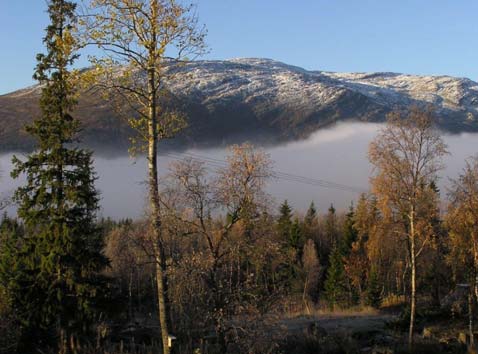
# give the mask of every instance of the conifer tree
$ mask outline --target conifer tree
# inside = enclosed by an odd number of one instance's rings
[[[26,184],[15,191],[14,199],[18,205],[18,216],[24,221],[25,235],[19,238],[16,259],[15,279],[9,279],[14,305],[18,310],[22,325],[23,333],[28,339],[21,342],[31,344],[32,348],[21,348],[22,352],[39,350],[42,345],[56,345],[60,354],[73,351],[80,333],[87,327],[95,312],[95,304],[104,286],[98,274],[108,263],[102,252],[103,244],[101,234],[95,223],[96,213],[98,209],[98,194],[94,186],[95,176],[92,166],[92,153],[77,146],[80,127],[79,121],[73,118],[71,113],[76,103],[74,77],[71,66],[78,57],[75,40],[72,35],[75,25],[75,3],[64,0],[50,0],[47,5],[51,23],[47,28],[44,40],[47,53],[37,55],[38,62],[34,76],[42,86],[40,102],[41,116],[25,129],[37,140],[37,149],[23,161],[14,156],[12,177],[26,176]],[[40,343],[40,330],[56,332],[55,343]]]
[[[304,240],[311,239],[316,244],[319,240],[319,224],[317,212],[314,202],[311,203],[308,209],[301,225],[302,233]],[[317,248],[317,243],[316,246]]]
[[[308,209],[304,219],[304,223],[308,226],[312,226],[313,223],[317,216],[317,210],[313,201],[312,201]]]
[[[340,243],[341,252],[344,257],[347,257],[350,253],[353,243],[357,240],[358,236],[358,232],[354,224],[354,219],[355,213],[353,205],[351,205],[349,211],[346,215],[344,226],[343,236]]]
[[[337,221],[336,210],[333,205],[332,203],[328,209],[328,213],[326,217],[325,226],[325,232],[327,240],[329,247],[331,247],[337,243],[338,239]]]
[[[336,211],[332,203],[331,204],[325,217],[323,229],[323,232],[321,232],[318,242],[318,246],[319,258],[325,261],[324,265],[328,265],[330,258],[331,253],[334,247],[338,246],[339,237],[338,232]]]
[[[9,285],[9,280],[14,277],[16,259],[15,258],[15,241],[21,232],[21,225],[14,219],[9,218],[5,212],[0,221],[0,353],[10,353],[17,347],[19,338],[19,326],[12,302]]]
[[[289,205],[287,200],[284,200],[280,207],[280,212],[277,225],[278,229],[278,231],[280,235],[284,241],[288,241],[290,238],[291,229],[292,225],[292,210],[290,206]]]
[[[370,270],[370,275],[368,279],[367,290],[367,304],[375,308],[379,308],[382,300],[381,295],[381,288],[378,276],[376,269],[372,268],[371,272]]]
[[[347,299],[348,295],[346,274],[345,271],[343,257],[338,246],[335,245],[333,248],[329,258],[329,266],[327,270],[327,275],[325,283],[325,296],[328,302],[331,309],[334,311],[337,305],[343,305]]]
[[[302,232],[299,221],[296,217],[290,228],[289,239],[288,241],[289,245],[289,246],[295,250],[298,258],[299,260],[301,257],[302,249],[304,245],[304,240]]]

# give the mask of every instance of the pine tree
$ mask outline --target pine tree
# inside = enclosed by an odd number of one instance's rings
[[[26,176],[26,185],[19,187],[13,196],[19,206],[17,215],[24,221],[25,233],[18,241],[19,248],[16,253],[16,278],[10,280],[13,297],[13,301],[21,319],[24,336],[28,336],[28,341],[22,341],[35,347],[53,343],[40,343],[40,330],[56,331],[56,344],[61,352],[67,352],[66,343],[74,343],[81,331],[87,327],[94,314],[95,304],[105,285],[97,274],[109,263],[102,253],[103,241],[95,221],[99,198],[94,183],[96,178],[92,166],[92,153],[76,146],[80,125],[70,114],[76,104],[75,97],[74,75],[69,69],[77,58],[75,41],[72,35],[75,24],[75,3],[64,0],[52,0],[47,4],[51,23],[47,28],[44,42],[48,54],[37,54],[38,63],[34,77],[42,86],[40,102],[41,116],[25,129],[37,140],[38,148],[23,161],[14,156],[12,177]]]
[[[328,302],[331,309],[334,311],[337,305],[343,305],[346,301],[348,297],[347,282],[344,265],[343,257],[338,246],[334,246],[330,255],[329,260],[329,266],[327,270],[327,275],[325,283],[325,296]]]

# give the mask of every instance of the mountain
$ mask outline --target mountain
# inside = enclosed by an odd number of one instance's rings
[[[316,130],[338,121],[353,120],[376,122],[384,121],[387,113],[393,110],[406,110],[413,105],[425,106],[431,104],[436,111],[439,127],[448,132],[478,131],[478,83],[468,79],[445,76],[418,76],[394,73],[339,73],[307,70],[268,59],[234,59],[225,61],[193,61],[177,67],[170,64],[168,70],[175,72],[174,78],[165,82],[165,87],[170,93],[167,105],[184,112],[188,116],[189,125],[175,141],[183,146],[224,144],[244,139],[273,143],[283,141],[304,138]],[[132,133],[125,123],[117,118],[110,106],[98,93],[85,93],[80,96],[78,109],[74,114],[83,121],[83,139],[89,146],[115,149],[128,145],[128,137]],[[0,150],[17,149],[26,149],[32,146],[32,142],[22,127],[38,113],[39,86],[33,86],[0,97]]]

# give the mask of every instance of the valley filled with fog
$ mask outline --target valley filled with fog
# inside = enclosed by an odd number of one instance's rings
[[[367,191],[369,187],[369,179],[372,169],[367,157],[368,145],[380,128],[381,124],[353,123],[343,123],[330,128],[317,131],[308,139],[279,146],[264,148],[274,162],[274,170],[277,176],[270,181],[268,190],[277,205],[286,198],[297,212],[304,211],[313,200],[320,211],[325,211],[332,202],[337,209],[343,210],[358,198],[360,191]],[[101,193],[101,209],[100,216],[111,217],[116,219],[130,217],[138,218],[144,215],[146,207],[146,186],[144,182],[146,178],[147,164],[145,158],[132,158],[126,155],[118,157],[105,157],[100,153],[95,155],[95,168],[98,175],[97,187]],[[478,134],[464,133],[457,135],[443,135],[451,154],[445,159],[446,169],[441,173],[440,188],[444,195],[450,178],[456,178],[463,167],[465,158],[478,153]],[[164,175],[170,162],[187,157],[203,161],[208,169],[213,173],[224,164],[227,148],[218,149],[193,149],[181,152],[168,152],[159,155],[160,174]],[[22,180],[13,181],[10,177],[12,153],[0,155],[0,195],[8,196]],[[13,205],[8,212],[15,211]]]

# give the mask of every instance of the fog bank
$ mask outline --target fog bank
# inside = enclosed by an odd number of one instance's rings
[[[313,200],[320,210],[325,211],[332,203],[339,209],[346,209],[360,194],[350,190],[368,190],[369,177],[371,173],[371,167],[367,158],[368,145],[382,125],[366,123],[343,123],[328,129],[320,130],[305,140],[265,149],[274,162],[274,170],[280,172],[282,177],[271,180],[268,186],[268,190],[278,204],[286,198],[297,211],[304,211]],[[144,214],[146,206],[146,187],[145,183],[147,167],[146,161],[143,157],[134,159],[124,156],[111,158],[95,156],[95,168],[98,175],[97,187],[101,193],[101,216],[109,216],[115,218],[140,217]],[[451,154],[445,158],[446,168],[441,175],[439,186],[445,196],[449,178],[456,178],[464,165],[464,159],[478,153],[478,134],[465,133],[458,135],[444,135]],[[171,161],[188,156],[203,160],[212,171],[222,164],[227,153],[226,149],[193,149],[182,152],[170,152],[159,156],[160,174],[167,173],[167,166]],[[23,180],[13,181],[9,175],[12,166],[11,161],[12,154],[2,154],[0,158],[0,195],[9,195]],[[307,183],[297,182],[303,177],[308,177]],[[286,177],[283,173],[291,174],[297,177]],[[9,213],[14,213],[14,207],[9,207]],[[331,185],[333,183],[341,186]]]

